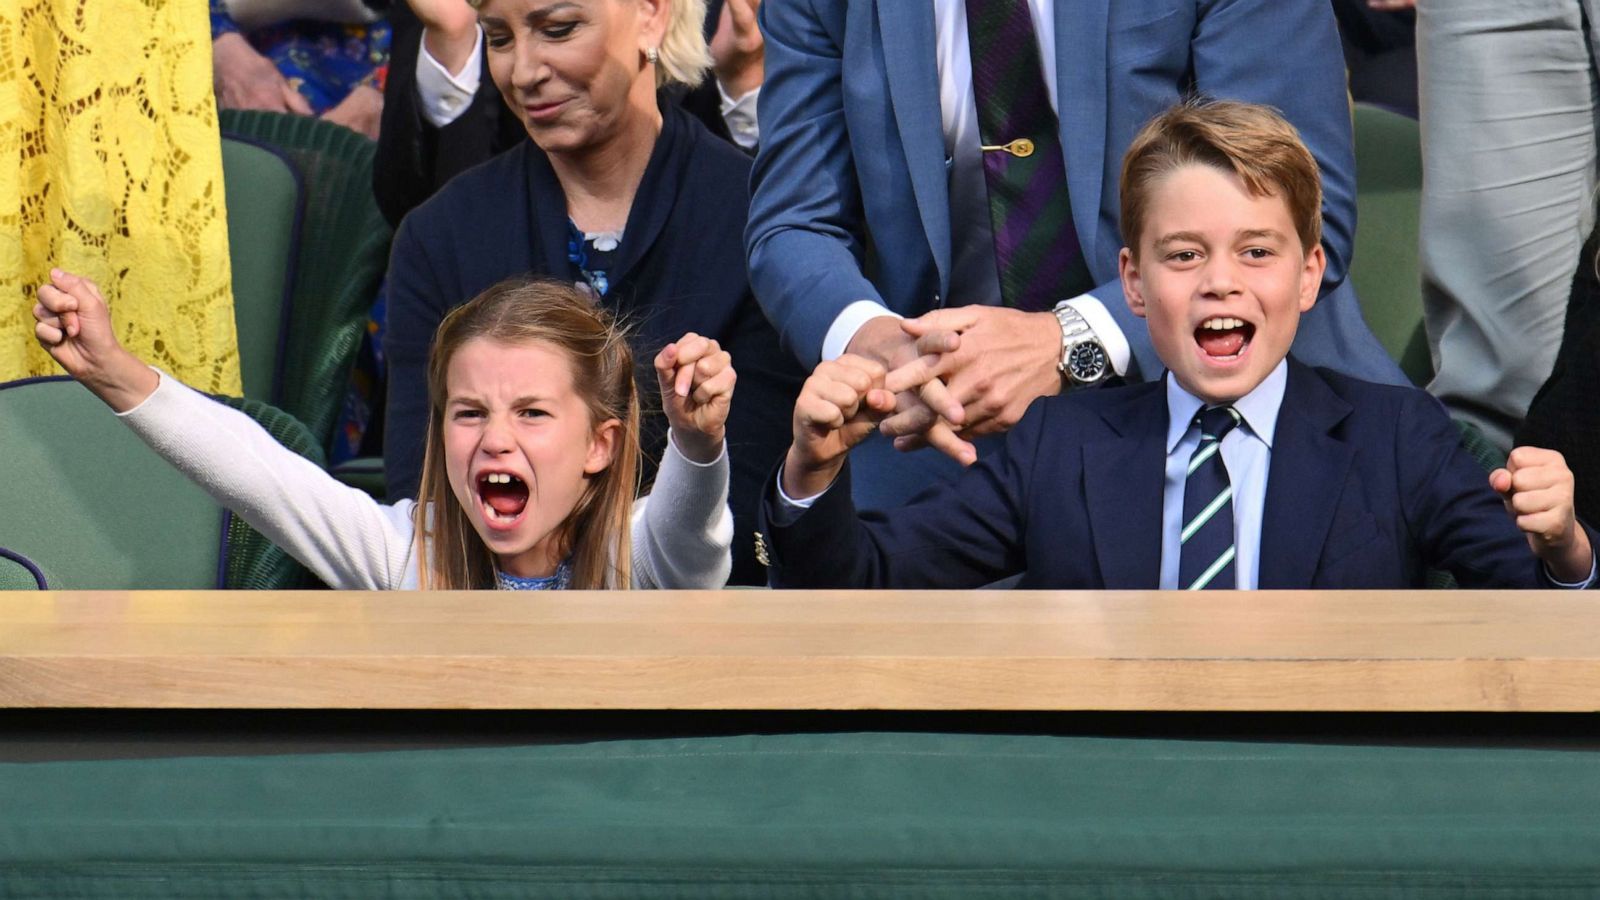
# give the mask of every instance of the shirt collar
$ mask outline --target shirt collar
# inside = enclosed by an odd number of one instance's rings
[[[1275,434],[1275,429],[1287,382],[1287,359],[1281,361],[1256,388],[1232,404],[1252,433],[1271,449]],[[1187,432],[1195,415],[1205,402],[1186,391],[1168,372],[1165,378],[1166,396],[1169,416],[1166,449],[1168,456],[1172,453]]]

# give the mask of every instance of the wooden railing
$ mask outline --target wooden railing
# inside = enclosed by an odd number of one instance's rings
[[[1178,710],[1324,711],[1592,711],[1600,709],[1600,598],[1593,593],[1437,592],[831,592],[725,591],[538,594],[114,592],[0,594],[0,706],[163,708]]]

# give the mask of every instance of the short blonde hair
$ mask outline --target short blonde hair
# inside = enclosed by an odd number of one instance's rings
[[[704,79],[713,62],[704,31],[707,9],[706,0],[665,0],[670,4],[668,25],[658,52],[659,58],[656,68],[657,87],[676,83],[691,87],[698,86]]]
[[[1120,183],[1121,229],[1124,243],[1136,258],[1152,192],[1158,179],[1183,165],[1203,164],[1238,176],[1253,196],[1281,196],[1286,204],[1305,253],[1320,243],[1322,192],[1318,165],[1294,127],[1273,108],[1257,104],[1195,97],[1174,106],[1152,119],[1135,137],[1124,157]]]
[[[669,4],[667,26],[661,43],[657,50],[659,58],[655,65],[657,88],[676,83],[691,87],[699,86],[713,62],[704,31],[704,25],[707,14],[706,0],[663,0]],[[486,0],[466,0],[473,9],[480,10]]]

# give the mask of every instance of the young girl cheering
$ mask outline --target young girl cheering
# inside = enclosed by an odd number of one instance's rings
[[[451,313],[441,324],[428,365],[432,409],[419,500],[382,505],[278,444],[248,417],[201,395],[145,365],[117,343],[104,299],[90,281],[55,269],[38,292],[36,336],[58,363],[115,411],[156,451],[335,589],[718,588],[729,575],[732,521],[726,502],[729,468],[722,437],[736,374],[715,341],[691,334],[664,348],[654,360],[671,435],[651,495],[635,499],[639,467],[639,407],[629,344],[608,315],[569,285],[502,282]]]

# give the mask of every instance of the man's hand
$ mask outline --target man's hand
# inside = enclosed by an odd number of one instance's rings
[[[724,0],[717,28],[710,42],[714,74],[725,93],[732,99],[737,99],[762,84],[764,76],[764,40],[757,24],[756,13],[761,0]]]
[[[911,337],[902,326],[902,320],[888,315],[866,321],[858,330],[846,348],[847,352],[877,362],[887,371],[901,373],[892,377],[891,392],[896,395],[895,418],[920,423],[914,430],[918,439],[914,444],[896,439],[896,446],[901,449],[915,449],[925,445],[932,446],[966,466],[976,461],[976,448],[956,435],[955,430],[963,421],[964,413],[961,406],[950,394],[943,382],[927,373],[932,364],[917,369],[906,368],[923,356],[952,352],[960,346],[960,336],[952,331],[938,331],[919,339]]]
[[[476,46],[478,35],[476,13],[465,0],[408,0],[410,7],[424,27],[423,44],[429,55],[454,76],[461,73]]]
[[[228,32],[218,37],[213,44],[213,70],[215,91],[219,107],[240,109],[256,109],[305,115],[313,114],[309,102],[287,82],[274,63],[258,52],[238,32]]]
[[[358,85],[339,103],[325,112],[322,119],[344,126],[373,140],[378,138],[383,106],[383,94],[371,85]]]
[[[688,459],[703,464],[715,461],[722,451],[726,422],[736,381],[730,354],[721,349],[717,341],[690,332],[664,348],[654,360],[664,408],[677,449]]]
[[[1557,581],[1572,584],[1580,583],[1587,579],[1594,565],[1593,551],[1586,531],[1577,524],[1574,506],[1575,477],[1558,451],[1525,446],[1512,449],[1506,467],[1496,470],[1489,475],[1491,487],[1502,495],[1508,512],[1526,535],[1530,548],[1542,560]]]
[[[1052,312],[1029,313],[1003,307],[970,306],[938,310],[902,322],[903,331],[918,342],[918,358],[891,371],[887,381],[891,390],[938,380],[947,386],[951,400],[962,405],[961,418],[944,417],[960,425],[960,436],[966,439],[1010,430],[1036,398],[1061,392],[1061,380],[1057,367],[1061,343],[1060,325]],[[884,422],[884,432],[895,437],[897,446],[913,444],[929,425],[928,409],[909,408]]]
[[[885,369],[877,361],[847,354],[834,360],[821,363],[805,383],[796,403],[793,419],[794,439],[785,461],[781,478],[784,492],[791,498],[802,499],[822,493],[836,478],[850,449],[864,440],[875,430],[880,419],[895,408],[895,397],[884,388]]]

